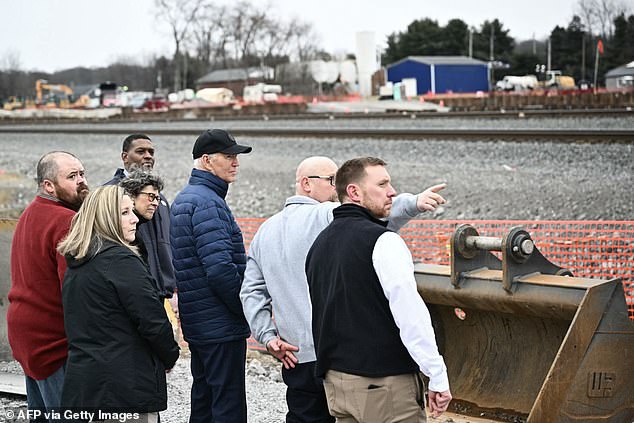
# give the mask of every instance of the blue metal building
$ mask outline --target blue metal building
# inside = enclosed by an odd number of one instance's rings
[[[387,80],[396,84],[405,78],[415,78],[417,82],[417,94],[425,94],[429,92],[440,94],[450,92],[459,93],[483,91],[489,91],[489,70],[486,62],[464,56],[410,56],[387,66]]]

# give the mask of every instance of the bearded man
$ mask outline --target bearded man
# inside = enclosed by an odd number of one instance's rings
[[[21,215],[15,229],[11,250],[11,288],[8,294],[10,303],[7,315],[8,338],[14,356],[25,372],[28,409],[49,413],[60,408],[60,404],[67,353],[67,341],[64,328],[61,288],[66,268],[66,260],[56,250],[58,244],[68,233],[72,219],[89,192],[82,163],[71,152],[53,151],[44,155],[37,164],[38,194]]]

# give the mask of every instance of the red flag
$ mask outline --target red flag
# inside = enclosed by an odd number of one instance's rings
[[[604,49],[602,40],[600,39],[599,38],[597,45],[597,47],[599,54],[603,54],[604,53]]]

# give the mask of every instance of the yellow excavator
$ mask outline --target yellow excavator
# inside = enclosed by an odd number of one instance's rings
[[[546,71],[546,79],[539,84],[544,88],[549,89],[568,90],[572,90],[576,89],[576,84],[574,78],[570,76],[563,75],[561,71],[557,70]]]
[[[58,107],[63,108],[67,108],[71,106],[72,102],[73,89],[66,85],[62,84],[49,84],[47,80],[40,79],[36,81],[36,105],[48,108],[54,108]],[[52,94],[48,96],[47,101],[44,101],[43,91],[45,90]]]

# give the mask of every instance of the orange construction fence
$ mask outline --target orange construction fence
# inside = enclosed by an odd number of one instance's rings
[[[622,278],[624,289],[630,312],[630,317],[634,318],[634,221],[536,221],[514,220],[413,220],[399,231],[410,248],[415,262],[449,265],[450,253],[449,241],[456,226],[465,223],[473,225],[481,236],[503,237],[511,227],[520,226],[530,233],[537,247],[549,261],[572,271],[574,276],[593,278]],[[258,227],[266,219],[256,218],[240,218],[236,219],[243,232],[245,245],[247,249]]]

